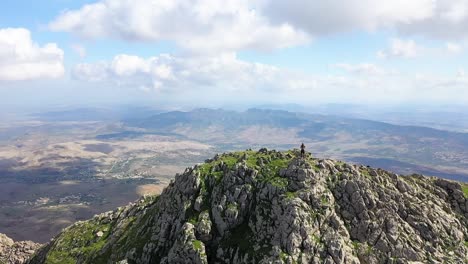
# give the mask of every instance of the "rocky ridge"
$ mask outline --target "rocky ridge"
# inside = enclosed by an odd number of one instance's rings
[[[459,183],[446,180],[415,175],[403,177],[387,171],[325,159],[306,158],[300,159],[295,151],[279,152],[262,149],[258,151],[247,151],[218,155],[202,164],[187,168],[182,174],[178,174],[160,196],[145,197],[125,207],[96,216],[91,220],[77,223],[67,228],[49,243],[38,250],[29,263],[328,263],[468,263],[468,202]]]
[[[0,264],[20,264],[25,263],[28,259],[40,246],[40,244],[29,241],[14,242],[12,239],[3,234],[0,234]]]

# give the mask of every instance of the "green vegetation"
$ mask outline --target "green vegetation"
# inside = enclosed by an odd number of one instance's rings
[[[131,248],[135,248],[137,252],[142,252],[144,246],[147,242],[151,236],[151,232],[145,227],[150,226],[148,223],[158,212],[158,207],[153,206],[158,200],[160,196],[152,196],[151,198],[143,200],[143,204],[141,206],[148,208],[145,214],[140,217],[128,217],[125,225],[121,226],[125,231],[119,239],[115,242],[116,250],[109,248],[104,252],[96,259],[91,259],[94,261],[91,263],[106,263],[109,261],[109,257],[112,253],[112,251],[116,252],[120,252],[124,253],[126,249]]]
[[[192,245],[193,243],[193,248],[198,251],[201,251],[202,249],[202,245],[203,243],[199,240],[193,240]]]
[[[194,215],[196,214],[192,215],[188,218],[188,222],[194,225],[196,225],[198,222],[198,215]]]
[[[361,175],[362,175],[369,178],[370,177],[371,177],[370,173],[369,173],[368,169],[364,168],[366,169],[361,169],[360,171]]]
[[[298,196],[297,192],[286,192],[285,195],[287,199],[292,199]]]
[[[328,202],[328,197],[326,195],[322,195],[321,198],[321,203],[324,204],[328,204],[329,200]]]
[[[72,226],[60,236],[50,251],[45,262],[49,264],[60,263],[75,263],[75,259],[88,259],[101,250],[106,243],[106,240],[110,233],[111,229],[111,224],[102,224],[98,222],[99,221],[94,219],[92,220],[78,223]],[[98,232],[102,232],[102,237],[97,235]]]
[[[290,256],[286,253],[285,252],[281,252],[280,255],[281,260],[284,262],[286,262],[288,257]]]
[[[322,243],[321,238],[314,234],[313,233],[312,238],[317,244],[318,244]]]
[[[357,250],[359,249],[361,244],[359,244],[361,243],[357,241],[353,241],[351,242],[354,249]]]
[[[263,153],[249,150],[247,151],[243,151],[220,155],[218,159],[214,161],[200,165],[197,169],[200,173],[202,181],[202,193],[208,191],[206,187],[206,180],[210,178],[214,178],[216,183],[220,182],[224,176],[224,172],[218,169],[219,164],[224,163],[231,170],[237,163],[245,163],[246,166],[250,168],[259,170],[258,180],[261,182],[269,183],[274,186],[280,188],[286,188],[288,184],[287,179],[279,176],[279,171],[284,168],[286,168],[293,157],[293,155],[287,156],[287,152],[279,153],[281,152],[271,152]]]
[[[62,252],[56,251],[52,251],[54,252],[49,253],[47,260],[46,259],[45,264],[74,264],[76,263],[75,259],[71,257],[67,254]]]
[[[373,247],[369,245],[367,245],[366,252],[367,255],[371,255],[373,252]]]
[[[227,209],[232,210],[237,210],[238,208],[237,204],[233,203],[229,203],[227,206]]]
[[[230,168],[232,168],[237,162],[238,160],[239,159],[233,156],[226,155],[224,156],[223,156],[221,160]]]
[[[270,168],[278,170],[279,169],[283,168],[287,168],[289,161],[290,160],[280,159],[275,159],[271,161],[269,165]]]
[[[464,194],[465,198],[468,198],[468,184],[462,184],[462,190]]]
[[[315,172],[320,172],[320,167],[319,169],[318,165],[313,165],[313,168]]]
[[[270,178],[265,179],[272,185],[279,188],[283,188],[287,187],[288,183],[287,179],[280,177],[274,177]]]

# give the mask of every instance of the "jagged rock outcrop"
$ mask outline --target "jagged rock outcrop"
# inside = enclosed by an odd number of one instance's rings
[[[36,253],[29,263],[327,263],[468,263],[468,202],[459,183],[416,175],[402,177],[386,171],[330,160],[296,158],[296,153],[271,151],[263,149],[258,152],[249,151],[219,155],[203,164],[188,168],[181,174],[157,197],[145,197],[135,203],[111,212],[99,215],[88,221],[76,223],[64,231]]]
[[[25,263],[28,259],[41,245],[30,241],[14,242],[12,239],[3,234],[0,234],[0,264],[6,263],[11,264],[20,264]]]

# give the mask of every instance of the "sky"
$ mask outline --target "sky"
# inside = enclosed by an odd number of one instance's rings
[[[164,104],[206,106],[220,106],[227,104],[295,103],[305,105],[332,103],[367,104],[429,104],[468,104],[468,0],[394,0],[390,1],[352,0],[333,0],[325,1],[303,0],[276,1],[270,0],[100,0],[51,0],[47,1],[5,0],[0,5],[0,107],[44,107],[66,105],[85,105],[142,103],[153,105]]]

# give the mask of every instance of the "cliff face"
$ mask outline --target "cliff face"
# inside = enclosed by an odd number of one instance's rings
[[[311,158],[299,159],[294,152],[279,152],[262,149],[258,152],[249,151],[219,155],[203,164],[188,168],[171,183],[159,197],[145,197],[135,203],[111,212],[99,215],[88,221],[76,223],[65,230],[52,241],[36,253],[29,263],[288,263],[468,263],[468,202],[459,183],[416,175],[402,177],[386,171],[329,160],[323,160]]]

